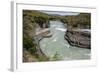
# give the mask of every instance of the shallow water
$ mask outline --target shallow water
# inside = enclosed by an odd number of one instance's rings
[[[40,42],[40,46],[42,50],[47,56],[51,58],[56,54],[58,54],[61,60],[76,60],[81,59],[79,60],[84,59],[90,59],[90,54],[91,50],[89,49],[82,48],[76,47],[69,45],[67,41],[64,39],[65,31],[67,30],[64,26],[62,22],[58,21],[50,21],[50,28],[49,28],[52,34],[53,34],[52,37],[48,38],[43,38]]]

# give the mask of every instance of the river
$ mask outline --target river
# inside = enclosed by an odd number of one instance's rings
[[[65,31],[67,30],[63,24],[62,22],[58,21],[50,21],[50,28],[49,28],[52,34],[53,34],[52,37],[48,38],[43,38],[40,42],[40,46],[42,50],[46,55],[52,59],[52,58],[56,53],[58,55],[61,60],[79,60],[86,59],[90,59],[91,50],[89,49],[81,48],[69,45],[69,43],[64,39]]]

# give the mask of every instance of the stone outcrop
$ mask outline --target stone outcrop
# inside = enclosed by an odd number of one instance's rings
[[[79,47],[84,48],[91,49],[91,32],[87,31],[83,31],[75,30],[67,30],[65,36],[66,41],[67,40],[70,45]]]
[[[52,34],[49,29],[50,28],[46,28],[42,29],[44,28],[39,28],[36,32],[34,38],[35,36],[38,40],[39,41],[43,38],[47,38],[52,36]]]

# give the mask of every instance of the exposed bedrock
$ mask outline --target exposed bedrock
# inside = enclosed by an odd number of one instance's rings
[[[79,47],[84,48],[91,49],[91,32],[90,31],[86,31],[79,29],[81,30],[67,30],[64,37],[68,42],[70,45]]]

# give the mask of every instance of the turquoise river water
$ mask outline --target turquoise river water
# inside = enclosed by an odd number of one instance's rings
[[[51,58],[56,54],[58,54],[60,56],[61,60],[79,60],[86,59],[90,59],[91,50],[89,49],[81,48],[69,45],[67,41],[64,39],[65,31],[67,30],[63,24],[62,22],[58,21],[50,21],[50,28],[49,28],[52,34],[52,37],[48,38],[43,38],[40,42],[40,46],[42,50],[47,56]]]

